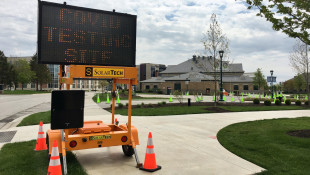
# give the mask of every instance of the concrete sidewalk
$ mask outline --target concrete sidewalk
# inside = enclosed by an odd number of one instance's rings
[[[145,154],[148,132],[152,132],[155,149],[157,164],[162,166],[162,169],[152,174],[210,174],[219,175],[232,174],[241,175],[252,174],[262,171],[263,169],[231,153],[221,146],[216,137],[217,132],[222,128],[233,123],[263,119],[282,118],[291,118],[305,116],[310,116],[310,110],[300,110],[298,111],[277,111],[255,112],[228,113],[203,114],[168,116],[153,116],[155,117],[146,116],[132,117],[132,124],[138,128],[140,144],[137,148],[140,160],[143,164]],[[150,174],[136,169],[134,156],[130,158],[125,157],[120,146],[114,147],[102,148],[74,151],[78,159],[82,165],[90,175],[113,174]],[[85,102],[85,121],[90,120],[101,120],[107,123],[111,123],[111,114],[92,102],[91,98],[94,93],[86,93]],[[17,131],[11,142],[16,142],[36,139],[38,130],[38,126],[28,126],[26,127],[11,127],[6,131]],[[121,123],[127,123],[127,116],[115,115]],[[50,125],[44,124],[44,130],[49,129]]]

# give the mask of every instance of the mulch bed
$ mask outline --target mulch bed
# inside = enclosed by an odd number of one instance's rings
[[[132,108],[156,108],[174,106],[188,106],[188,105],[187,101],[183,101],[183,103],[171,103],[167,102],[165,105],[151,104],[144,103],[144,105],[139,107],[136,105],[132,105]],[[264,104],[262,103],[260,104],[246,103],[234,102],[236,103],[230,102],[226,102],[228,103],[223,102],[225,103],[217,103],[217,106],[264,106]],[[191,106],[214,106],[214,102],[191,102]],[[212,107],[215,109],[210,108],[206,108],[206,110],[213,110],[214,112],[218,111],[225,112],[231,112],[220,108]],[[112,108],[108,107],[108,108],[104,108],[102,109],[109,110]],[[115,108],[118,109],[119,109],[117,104],[115,104]],[[123,108],[127,108],[128,107],[124,105]]]
[[[301,130],[291,131],[287,132],[288,135],[302,138],[310,138],[310,129],[306,129],[308,130]]]

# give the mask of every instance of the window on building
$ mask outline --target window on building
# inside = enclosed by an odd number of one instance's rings
[[[80,80],[77,80],[77,88],[80,88]]]
[[[257,85],[253,85],[253,89],[255,90],[259,90],[258,86]]]
[[[73,80],[72,87],[73,88],[77,87],[76,86],[76,80]]]
[[[82,88],[85,88],[85,84],[84,80],[81,80]]]
[[[248,85],[243,85],[243,90],[249,90],[248,87]]]
[[[89,88],[89,80],[85,80],[86,82],[86,88]]]
[[[35,88],[35,83],[31,83],[31,88]]]
[[[174,86],[174,90],[181,90],[181,84],[179,83],[175,83]]]
[[[234,90],[239,90],[239,86],[238,85],[234,85]]]
[[[146,85],[145,89],[149,90],[150,88],[150,86],[148,85]]]
[[[158,86],[156,85],[154,85],[154,89],[158,89]]]
[[[155,70],[155,66],[151,66],[151,77],[155,77],[156,75]]]
[[[27,88],[27,84],[26,83],[22,85],[23,88]]]

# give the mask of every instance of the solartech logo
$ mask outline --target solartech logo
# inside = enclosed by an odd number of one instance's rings
[[[86,67],[85,70],[85,76],[88,77],[124,77],[124,69],[105,68],[88,67]]]

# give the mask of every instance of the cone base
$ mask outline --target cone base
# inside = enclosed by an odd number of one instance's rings
[[[161,169],[161,166],[157,165],[157,168],[153,169],[146,169],[142,167],[138,168],[141,170],[143,170],[149,172],[153,172]]]

